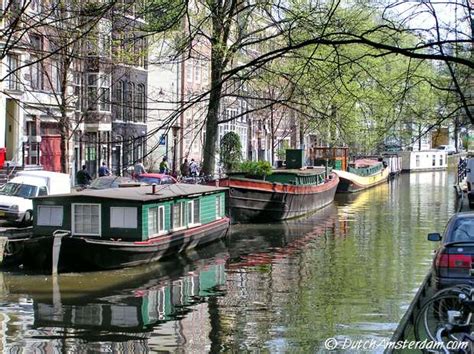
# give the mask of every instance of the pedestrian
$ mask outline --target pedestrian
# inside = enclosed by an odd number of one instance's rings
[[[111,174],[110,171],[107,166],[105,162],[104,161],[98,171],[99,177],[109,176]]]
[[[159,166],[159,172],[164,174],[168,174],[169,170],[168,164],[167,161],[167,156],[163,157],[162,161]]]
[[[92,179],[90,175],[87,170],[86,165],[83,165],[81,170],[79,170],[76,174],[76,183],[81,186],[84,187],[90,184],[90,183]]]
[[[190,173],[190,167],[187,159],[184,159],[184,161],[182,165],[180,166],[180,170],[182,177],[189,177]]]
[[[142,174],[146,173],[146,170],[143,164],[141,159],[138,159],[135,165],[134,166],[134,176],[135,178]]]
[[[197,163],[196,163],[194,159],[191,159],[191,162],[189,166],[191,176],[196,177],[198,176],[199,172],[199,167]]]

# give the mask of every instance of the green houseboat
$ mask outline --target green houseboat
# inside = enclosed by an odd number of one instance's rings
[[[172,184],[168,185],[101,190],[86,190],[75,193],[34,198],[34,215],[33,236],[25,242],[23,262],[24,267],[36,270],[58,272],[70,272],[121,268],[156,261],[163,257],[196,247],[223,237],[228,230],[229,220],[225,215],[225,197],[226,189],[199,185]]]

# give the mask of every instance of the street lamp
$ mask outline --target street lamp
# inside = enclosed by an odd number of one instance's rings
[[[177,166],[176,161],[177,163],[177,155],[178,137],[178,133],[180,129],[180,126],[178,125],[174,125],[170,128],[172,129],[173,141],[173,154],[172,171],[173,175],[176,175]]]

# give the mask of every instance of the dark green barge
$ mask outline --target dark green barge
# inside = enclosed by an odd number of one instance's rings
[[[228,230],[229,220],[225,215],[225,199],[226,189],[197,185],[176,184],[170,185],[124,188],[93,191],[89,190],[69,194],[41,197],[34,200],[34,215],[33,236],[25,242],[23,266],[34,270],[68,272],[114,269],[157,261],[161,258],[216,240],[224,236]]]

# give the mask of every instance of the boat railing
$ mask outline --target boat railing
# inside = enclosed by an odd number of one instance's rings
[[[348,172],[356,174],[360,176],[368,176],[374,174],[378,172],[382,169],[383,165],[382,163],[379,163],[373,166],[359,168],[355,167],[349,167]]]

